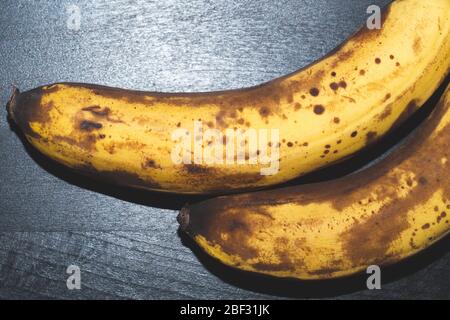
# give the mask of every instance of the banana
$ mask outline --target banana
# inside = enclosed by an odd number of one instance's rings
[[[450,63],[450,0],[404,0],[394,2],[383,12],[381,29],[370,30],[364,27],[332,53],[315,63],[296,72],[261,85],[245,89],[206,93],[180,93],[170,94],[132,91],[95,85],[71,83],[60,83],[44,86],[22,93],[16,88],[8,104],[9,114],[31,144],[46,156],[80,173],[121,185],[144,189],[191,194],[215,194],[257,189],[287,181],[346,158],[383,136],[423,104],[448,74]]]
[[[178,218],[182,229],[206,252],[226,265],[243,270],[279,277],[286,277],[306,280],[335,278],[353,274],[365,269],[371,265],[385,266],[401,260],[423,250],[450,232],[450,86],[448,86],[442,99],[430,117],[413,134],[408,141],[379,163],[367,169],[340,179],[321,183],[212,199],[183,209]]]

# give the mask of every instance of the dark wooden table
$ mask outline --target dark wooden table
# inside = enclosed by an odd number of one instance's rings
[[[365,277],[361,276],[337,281],[313,283],[278,281],[232,271],[212,261],[177,233],[176,212],[184,202],[194,200],[150,193],[136,192],[106,186],[75,176],[49,164],[38,154],[20,141],[6,120],[6,110],[0,110],[0,298],[61,298],[212,299],[319,298],[450,298],[450,256],[447,239],[418,257],[383,272],[383,289],[379,291],[365,291]],[[2,106],[6,104],[12,83],[26,90],[47,83],[63,81],[86,82],[146,90],[169,91],[203,91],[250,86],[293,71],[317,59],[335,47],[365,22],[367,7],[373,3],[383,6],[388,0],[303,0],[192,0],[140,1],[135,0],[93,1],[83,0],[71,1],[77,8],[67,8],[67,1],[42,1],[8,0],[3,2],[0,14],[0,97]],[[81,268],[82,290],[69,291],[66,286],[66,268],[73,263]],[[75,20],[78,7],[81,12],[79,30]]]

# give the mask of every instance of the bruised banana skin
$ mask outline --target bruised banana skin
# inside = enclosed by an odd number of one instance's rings
[[[169,94],[133,91],[86,84],[62,83],[45,86],[23,93],[15,90],[8,106],[9,114],[31,144],[48,157],[68,167],[102,180],[132,187],[177,193],[214,194],[256,189],[284,182],[344,159],[381,137],[421,106],[431,95],[448,73],[450,64],[450,0],[404,0],[394,2],[383,12],[383,28],[371,30],[364,27],[336,50],[316,63],[294,73],[259,86],[246,89],[207,93],[189,93]],[[218,129],[224,134],[227,129],[277,129],[280,136],[280,169],[275,175],[262,175],[260,170],[268,164],[247,165],[213,164],[174,164],[171,154],[178,142],[171,139],[172,132],[180,127],[192,132],[196,120],[201,120],[205,129]],[[203,141],[202,150],[210,143],[215,141]],[[246,158],[253,157],[262,151],[252,154],[244,154]]]
[[[446,235],[450,229],[450,85],[441,101],[432,114],[407,142],[378,164],[366,170],[337,180],[321,183],[213,199],[183,209],[178,218],[182,229],[207,253],[225,264],[242,270],[279,277],[286,277],[306,280],[335,278],[357,273],[374,264],[384,266],[397,262],[426,248]]]

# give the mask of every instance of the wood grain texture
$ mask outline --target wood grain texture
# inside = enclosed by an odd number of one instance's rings
[[[234,271],[218,264],[194,249],[194,256],[189,249],[190,243],[185,239],[181,240],[171,226],[167,229],[158,227],[144,232],[33,232],[29,233],[5,232],[0,234],[0,298],[79,299],[254,299],[281,298],[311,298],[370,299],[415,298],[419,299],[448,298],[448,271],[450,267],[450,254],[444,254],[447,250],[450,241],[447,240],[418,257],[383,271],[383,289],[379,291],[364,291],[365,277],[361,276],[335,281],[315,282],[281,281]],[[69,291],[66,286],[66,268],[73,263],[81,268],[81,290]]]
[[[93,298],[120,299],[244,299],[332,297],[341,298],[450,298],[450,257],[447,240],[422,255],[383,273],[383,291],[364,291],[365,276],[324,283],[304,283],[273,280],[235,272],[210,260],[177,233],[176,210],[186,202],[199,199],[131,191],[100,184],[74,175],[47,161],[18,138],[6,120],[6,111],[2,108],[0,112],[0,254],[0,298],[62,298],[66,299]],[[236,0],[232,1],[196,0],[139,1],[135,0],[93,1],[81,0],[72,2],[80,7],[81,25],[78,31],[67,29],[66,3],[54,0],[44,1],[7,0],[3,2],[0,14],[0,102],[5,105],[13,83],[25,90],[47,83],[62,81],[86,82],[146,90],[169,91],[205,91],[243,87],[256,84],[293,71],[313,61],[332,49],[351,34],[365,19],[367,6],[373,3],[385,5],[387,0],[302,1]],[[66,287],[66,267],[71,264],[79,265],[82,272],[82,291],[69,291]]]

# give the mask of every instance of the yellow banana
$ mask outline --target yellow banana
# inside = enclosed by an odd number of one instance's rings
[[[327,279],[353,274],[373,265],[388,265],[419,252],[449,233],[450,225],[450,86],[448,86],[443,98],[432,114],[407,142],[378,164],[364,171],[336,180],[316,184],[217,198],[185,208],[180,212],[179,219],[182,229],[188,234],[209,254],[227,265],[244,270],[280,277],[289,277],[301,279]]]
[[[8,107],[11,118],[16,122],[32,145],[50,158],[81,173],[126,186],[179,193],[222,193],[261,188],[287,181],[348,157],[383,135],[422,105],[448,74],[450,62],[450,0],[404,0],[393,2],[383,14],[381,29],[370,30],[365,26],[336,50],[316,63],[294,73],[256,87],[221,92],[168,94],[132,91],[85,84],[62,83],[45,86],[23,93],[15,90]],[[208,138],[193,133],[197,122],[204,132],[209,130],[219,134]],[[229,130],[242,133],[244,137],[240,144]],[[250,129],[259,133],[257,137],[245,136]],[[213,161],[207,161],[206,151],[214,153]],[[186,132],[187,140],[173,132]]]

